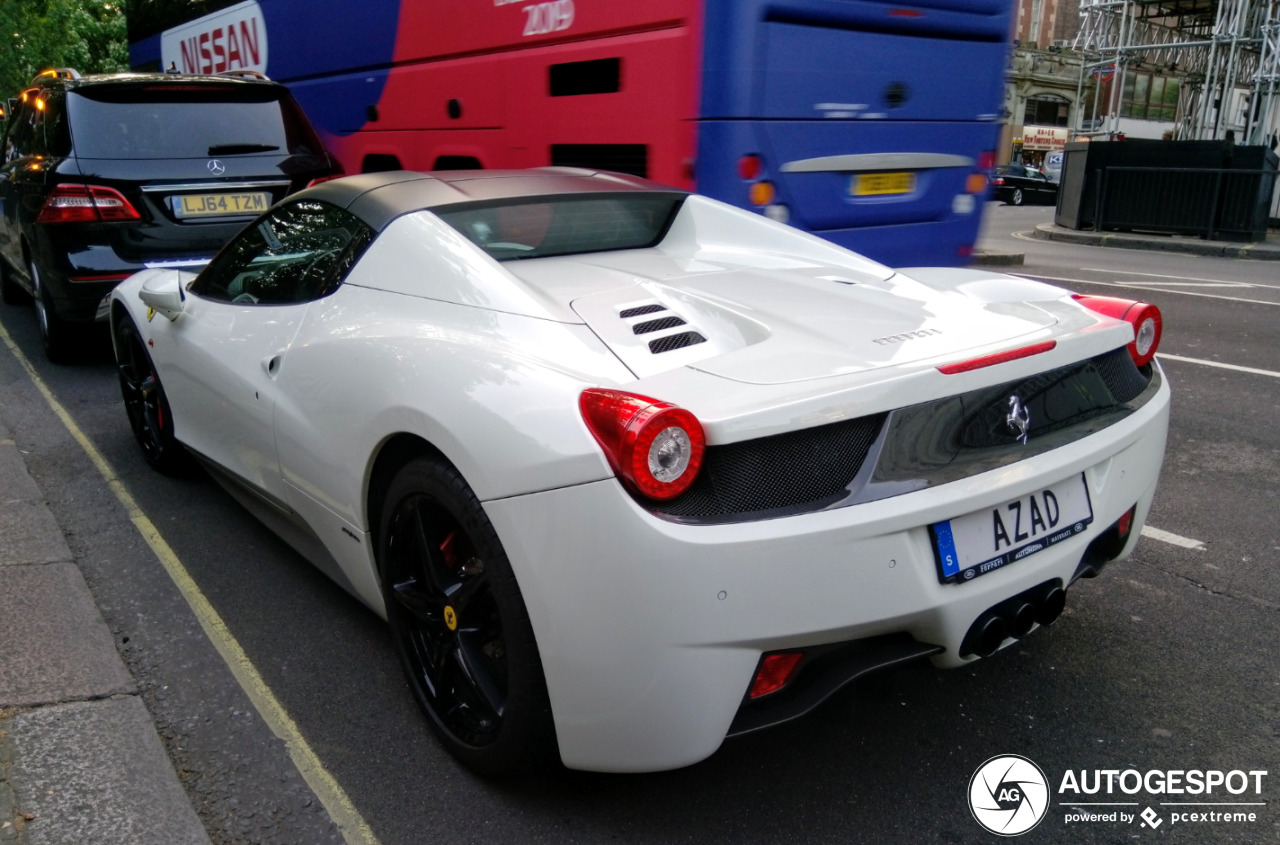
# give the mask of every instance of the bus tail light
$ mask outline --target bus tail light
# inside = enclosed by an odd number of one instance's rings
[[[752,183],[749,194],[751,203],[758,207],[768,206],[772,203],[776,197],[776,191],[772,183],[764,181]]]
[[[588,428],[603,450],[613,470],[626,485],[647,498],[662,501],[674,498],[687,490],[697,477],[705,456],[705,436],[700,423],[692,413],[673,404],[634,394],[613,390],[593,388],[582,392],[579,402],[580,412]]]
[[[978,172],[974,172],[969,175],[966,182],[966,192],[970,194],[979,194],[984,192],[987,187],[987,178],[984,173]]]
[[[1073,295],[1073,299],[1089,310],[1130,323],[1134,331],[1134,340],[1127,346],[1136,366],[1143,367],[1154,358],[1162,337],[1163,323],[1161,311],[1153,304],[1112,297],[1083,295]]]
[[[738,163],[738,172],[741,179],[748,181],[752,181],[759,177],[763,169],[763,165],[760,156],[752,154],[741,156]]]
[[[59,184],[48,197],[36,219],[36,223],[82,223],[128,221],[142,219],[131,203],[115,189],[101,186],[69,184]]]

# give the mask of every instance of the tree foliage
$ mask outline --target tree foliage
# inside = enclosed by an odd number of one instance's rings
[[[72,67],[83,73],[128,70],[129,64],[125,14],[122,0],[0,0],[0,98],[15,95],[40,71],[52,67]]]

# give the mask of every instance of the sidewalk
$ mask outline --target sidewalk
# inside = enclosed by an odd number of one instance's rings
[[[0,845],[73,845],[95,842],[147,845],[209,845],[210,840],[175,773],[133,679],[116,650],[114,641],[56,522],[8,430],[0,422]]]
[[[1151,250],[1210,256],[1262,260],[1280,260],[1280,232],[1269,230],[1266,241],[1257,243],[1244,243],[1206,240],[1192,236],[1149,234],[1118,232],[1077,231],[1051,223],[1037,225],[1032,234],[1040,239],[1085,245],[1119,248]]]

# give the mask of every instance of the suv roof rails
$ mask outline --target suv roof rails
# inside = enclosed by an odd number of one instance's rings
[[[72,68],[51,68],[41,72],[34,77],[32,81],[33,84],[38,81],[45,78],[62,79],[77,80],[81,78],[81,74],[76,70]]]
[[[263,80],[270,81],[266,75],[258,71],[250,69],[237,69],[220,72],[214,76]]]

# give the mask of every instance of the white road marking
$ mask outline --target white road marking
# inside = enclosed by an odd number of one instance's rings
[[[1167,360],[1197,364],[1217,368],[1271,377],[1280,378],[1280,372],[1266,370],[1206,360],[1190,358],[1164,353],[1158,353],[1157,358]]]
[[[1050,276],[1038,274],[1010,274],[1026,279],[1042,281],[1095,285],[1099,286],[1164,292],[1189,296],[1218,299],[1231,302],[1272,306],[1280,306],[1280,302],[1248,299],[1236,297],[1219,295],[1186,290],[1170,289],[1166,287],[1154,287],[1141,284],[1130,284],[1118,282],[1110,282],[1076,278]]]
[[[1145,524],[1141,532],[1141,536],[1149,539],[1166,543],[1183,548],[1202,551],[1206,548],[1203,542],[1161,530]]]
[[[1122,270],[1114,268],[1107,269],[1101,268],[1079,268],[1086,272],[1097,272],[1111,274],[1119,273],[1123,275],[1141,276],[1164,279],[1176,279],[1188,282],[1201,282],[1226,286],[1257,287],[1261,286],[1256,284],[1229,280],[1211,279],[1196,277],[1184,277],[1161,274]]]
[[[1126,283],[1133,287],[1155,289],[1159,286],[1178,287],[1221,288],[1251,288],[1256,286],[1246,283],[1222,282],[1192,282],[1170,281],[1153,282],[1141,281],[1133,281]]]

